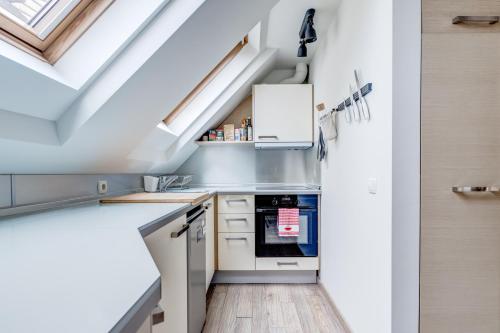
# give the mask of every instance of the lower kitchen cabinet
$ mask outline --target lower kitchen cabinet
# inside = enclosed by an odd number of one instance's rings
[[[206,224],[205,229],[206,235],[205,240],[206,238],[206,289],[207,291],[212,280],[215,270],[215,216],[214,197],[210,198],[212,199],[206,201],[203,205],[206,211]]]
[[[319,270],[319,261],[318,257],[282,257],[280,258],[256,258],[256,270]]]
[[[255,233],[218,233],[218,270],[255,270]]]
[[[164,322],[156,324],[152,327],[152,333],[187,332],[188,328],[188,298],[187,292],[188,288],[187,281],[187,232],[184,232],[177,237],[172,237],[171,233],[176,233],[181,230],[186,222],[186,217],[182,216],[166,225],[153,233],[145,237],[145,242],[161,274],[161,298],[159,305],[164,311]]]

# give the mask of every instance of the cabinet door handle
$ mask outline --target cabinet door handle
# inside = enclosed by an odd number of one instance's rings
[[[453,24],[469,24],[471,23],[476,24],[480,23],[481,24],[486,23],[492,25],[498,23],[500,19],[500,16],[456,16],[452,21]]]
[[[233,202],[247,202],[247,199],[226,199],[227,204],[228,203]]]
[[[298,266],[298,262],[277,262],[277,265],[280,266]]]
[[[269,139],[273,139],[273,138],[277,140],[278,138],[278,136],[272,135],[270,136],[258,136],[259,139],[267,139],[265,138]]]
[[[487,193],[500,194],[500,186],[453,186],[451,190],[455,193],[465,194],[468,193]]]
[[[243,222],[247,223],[249,221],[245,218],[228,218],[230,219],[225,219],[226,222]]]
[[[190,225],[188,224],[184,224],[180,230],[176,232],[172,232],[171,234],[171,238],[177,238],[179,237],[186,231],[190,228]]]
[[[247,237],[226,237],[225,240],[242,240],[246,241],[247,239]]]

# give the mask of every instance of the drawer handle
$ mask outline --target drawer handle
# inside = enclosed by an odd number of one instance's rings
[[[298,262],[277,262],[277,265],[280,266],[298,266]]]
[[[462,24],[476,23],[474,24],[481,23],[486,23],[491,25],[495,24],[499,22],[500,18],[499,16],[456,16],[452,21],[453,24],[459,24],[464,23]]]
[[[227,204],[228,203],[235,202],[247,202],[247,199],[226,199]]]
[[[241,240],[246,241],[247,239],[247,237],[226,237],[225,240]]]
[[[230,219],[225,219],[226,222],[243,222],[248,223],[248,222],[247,218],[232,218]]]
[[[460,194],[469,193],[487,193],[485,192],[496,194],[500,194],[500,186],[453,186],[451,190],[455,193],[462,193]]]
[[[179,237],[186,231],[190,228],[190,226],[189,224],[184,224],[180,230],[176,232],[172,232],[171,234],[171,238],[177,238]]]
[[[278,140],[278,136],[274,135],[269,135],[271,136],[258,136],[259,139],[274,139]]]

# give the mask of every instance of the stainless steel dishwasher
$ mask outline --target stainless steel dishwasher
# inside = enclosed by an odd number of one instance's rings
[[[206,250],[205,227],[206,222],[205,211],[201,205],[187,213],[187,222],[190,226],[188,230],[188,320],[188,333],[201,333],[206,317],[206,291],[205,287],[206,279]]]

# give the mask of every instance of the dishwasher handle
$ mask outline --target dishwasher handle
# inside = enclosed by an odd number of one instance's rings
[[[176,232],[172,232],[171,234],[171,238],[177,238],[179,237],[190,228],[190,225],[188,224],[184,224],[180,230]]]

